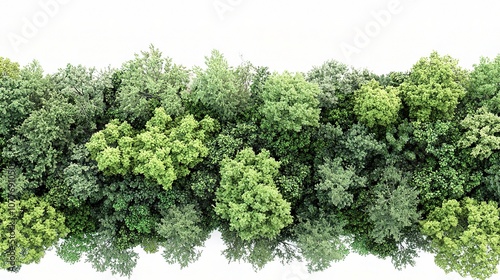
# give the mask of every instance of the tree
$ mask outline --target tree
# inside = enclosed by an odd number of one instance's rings
[[[344,260],[350,252],[346,238],[343,235],[343,226],[345,225],[345,221],[340,221],[326,217],[316,217],[315,219],[303,221],[294,227],[294,231],[297,237],[296,241],[299,252],[308,262],[307,266],[310,273],[311,272],[322,271],[330,267],[331,263]]]
[[[18,63],[16,62],[12,62],[10,59],[6,58],[0,57],[0,77],[7,77],[5,76],[12,78],[18,78],[20,73],[20,67]]]
[[[215,131],[215,121],[208,116],[198,123],[192,115],[188,115],[174,122],[162,107],[155,109],[154,115],[146,124],[146,129],[137,135],[126,121],[120,124],[118,120],[112,120],[105,129],[94,134],[86,145],[93,159],[97,161],[99,169],[109,175],[124,175],[131,172],[144,175],[146,178],[155,180],[167,190],[171,188],[173,181],[189,174],[189,169],[201,162],[203,158],[207,156],[208,148],[203,144],[210,132]]]
[[[381,87],[377,81],[371,80],[370,82],[364,85],[358,90],[355,92],[354,107],[354,113],[358,116],[358,120],[364,123],[369,127],[372,127],[376,125],[385,126],[394,123],[397,119],[401,105],[401,101],[398,95],[398,89],[390,87],[385,89]]]
[[[474,69],[471,73],[470,78],[470,83],[468,88],[468,92],[466,100],[467,113],[474,113],[479,108],[484,106],[493,113],[500,114],[500,55],[499,55],[493,59],[481,58],[479,64],[474,65]]]
[[[216,201],[215,212],[224,220],[228,222],[231,230],[236,231],[239,237],[244,240],[250,240],[258,238],[275,238],[281,230],[292,222],[290,203],[284,200],[275,185],[274,178],[278,174],[279,163],[269,156],[269,152],[265,150],[256,155],[251,148],[246,148],[239,152],[234,159],[226,159],[222,161],[220,170],[221,176],[220,186],[216,194]]]
[[[356,119],[353,113],[354,102],[354,92],[359,89],[364,84],[376,76],[366,70],[361,70],[355,69],[337,61],[331,60],[318,67],[314,67],[307,75],[307,81],[317,84],[321,90],[317,97],[321,111],[321,122],[328,122],[345,127],[352,125]]]
[[[191,102],[198,106],[200,111],[223,121],[234,121],[244,113],[249,108],[251,95],[250,88],[250,77],[248,69],[243,65],[236,69],[229,66],[227,61],[219,51],[213,50],[210,57],[205,57],[206,69],[196,68],[194,69],[196,76],[192,85],[192,89],[188,97]]]
[[[471,194],[471,191],[475,189],[481,182],[482,172],[476,169],[477,161],[470,156],[470,152],[460,147],[458,143],[462,136],[457,122],[449,122],[437,121],[433,123],[425,123],[413,122],[413,149],[416,156],[415,163],[417,163],[412,169],[413,175],[409,185],[420,191],[421,206],[425,209],[424,216],[430,211],[436,207],[440,206],[443,201],[447,199],[460,199]]]
[[[6,269],[12,266],[20,266],[23,264],[38,263],[42,258],[47,250],[56,244],[59,238],[63,238],[69,233],[69,229],[65,225],[65,217],[46,202],[38,197],[32,196],[32,197],[0,203],[0,215],[1,219],[0,228],[0,250],[2,253],[0,256],[0,268]]]
[[[467,72],[458,66],[458,61],[448,56],[441,56],[436,52],[432,52],[429,57],[420,59],[411,69],[408,79],[400,85],[399,89],[405,103],[409,108],[409,117],[413,120],[424,122],[439,120],[449,120],[454,116],[455,110],[459,102],[465,95],[465,86],[467,82],[468,76]]]
[[[76,66],[69,64],[64,68],[50,76],[54,88],[49,97],[54,100],[63,100],[67,103],[73,106],[75,111],[78,112],[78,117],[72,127],[73,139],[80,144],[86,142],[97,128],[100,124],[107,122],[107,116],[105,116],[106,106],[104,96],[105,91],[112,86],[112,78],[113,72],[109,70],[103,71],[98,71],[93,68],[87,68],[80,65]]]
[[[418,191],[409,187],[408,180],[408,176],[396,168],[388,166],[382,171],[382,175],[379,181],[374,188],[374,201],[368,208],[368,212],[369,220],[373,223],[374,227],[371,234],[375,241],[382,244],[387,238],[391,238],[396,241],[400,241],[404,235],[405,230],[416,224],[421,215],[417,209],[419,202]]]
[[[13,163],[17,163],[26,170],[30,170],[24,174],[28,179],[38,183],[44,177],[55,173],[64,153],[73,141],[73,136],[71,129],[77,118],[77,113],[73,105],[60,100],[54,100],[46,104],[44,108],[33,112],[17,129],[17,135],[13,136],[7,143],[7,147],[3,150],[3,155]]]
[[[333,161],[327,158],[324,164],[320,165],[318,169],[318,174],[321,182],[316,185],[316,189],[318,192],[318,196],[320,200],[339,208],[340,209],[351,205],[353,201],[354,196],[350,189],[362,187],[366,184],[366,178],[358,176],[352,166],[345,168],[342,165],[342,159],[337,158]]]
[[[197,248],[201,247],[209,236],[210,232],[203,228],[201,216],[193,204],[188,204],[180,207],[173,207],[168,210],[167,214],[158,225],[158,234],[166,241],[159,244],[164,248],[163,255],[168,264],[179,263],[182,269],[200,257],[201,253]]]
[[[467,116],[460,124],[467,130],[458,144],[465,148],[471,147],[471,155],[480,159],[485,159],[491,156],[494,151],[500,150],[500,118],[499,116],[489,112],[486,108],[482,107],[476,114]]]
[[[470,276],[476,279],[486,279],[496,273],[498,265],[500,261],[500,231],[499,210],[496,202],[479,202],[470,198],[466,198],[460,202],[453,200],[444,201],[441,207],[438,207],[431,212],[427,219],[421,222],[421,228],[423,233],[432,239],[432,244],[433,252],[436,253],[435,260],[436,264],[448,273],[454,271],[458,273],[463,277]]]
[[[275,239],[264,238],[260,238],[249,240],[245,240],[239,237],[238,233],[230,230],[225,227],[218,228],[221,232],[221,237],[226,247],[222,253],[229,262],[240,261],[242,260],[252,265],[253,269],[256,271],[263,268],[268,263],[278,258],[283,265],[295,259],[300,259],[295,245],[288,242],[287,237],[280,234]]]
[[[261,127],[267,130],[272,131],[286,132],[287,131],[299,132],[304,128],[310,126],[317,127],[319,123],[319,116],[320,114],[319,103],[316,99],[320,91],[317,85],[312,83],[307,82],[301,74],[293,74],[286,72],[282,74],[273,73],[267,80],[262,95],[264,103],[260,110],[262,116]]]
[[[90,263],[95,270],[100,272],[109,271],[114,275],[116,274],[129,277],[137,263],[138,255],[132,248],[124,250],[123,248],[117,248],[112,239],[111,239],[105,234],[99,232],[96,233],[74,236],[64,240],[62,243],[57,246],[57,255],[66,262],[73,264],[79,261],[84,256],[86,262]]]
[[[121,120],[126,120],[136,128],[142,127],[152,116],[155,109],[162,106],[167,114],[173,116],[179,116],[184,112],[181,97],[187,89],[189,79],[189,75],[187,71],[184,67],[174,64],[170,58],[163,58],[162,53],[151,45],[149,51],[136,54],[134,59],[127,62],[123,65],[120,74],[121,81],[119,87],[116,98],[118,104],[117,113]]]
[[[35,61],[20,70],[18,78],[13,78],[9,76],[3,76],[0,80],[0,110],[1,114],[0,123],[0,150],[3,150],[8,140],[16,134],[15,129],[22,124],[25,119],[34,111],[42,108],[42,101],[47,95],[49,87],[48,79],[43,75],[43,71],[39,64]]]

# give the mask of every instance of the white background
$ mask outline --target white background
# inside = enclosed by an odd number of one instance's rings
[[[219,49],[234,67],[245,59],[259,66],[268,66],[273,71],[299,71],[306,72],[331,58],[359,68],[366,68],[379,74],[395,71],[407,71],[420,58],[429,55],[432,50],[458,58],[461,66],[470,69],[483,56],[493,58],[500,53],[500,2],[491,0],[463,1],[398,0],[310,1],[280,0],[198,0],[156,1],[150,0],[130,1],[64,0],[0,0],[0,55],[25,65],[35,59],[39,61],[47,73],[52,73],[70,63],[100,68],[117,67],[152,44],[175,62],[187,66],[203,66],[204,58],[213,49]],[[362,257],[352,254],[343,262],[335,264],[324,272],[307,275],[301,263],[283,266],[276,262],[255,273],[248,264],[229,264],[219,253],[224,248],[217,232],[207,241],[205,250],[200,260],[183,270],[165,263],[160,254],[148,255],[143,252],[131,279],[298,279],[462,279],[455,274],[445,275],[433,262],[432,255],[422,255],[415,267],[399,271],[395,270],[389,260],[379,260],[373,257]],[[120,279],[107,273],[96,273],[87,262],[71,266],[62,262],[52,251],[39,264],[27,265],[16,275],[0,270],[0,279]],[[500,280],[500,274],[491,278]]]

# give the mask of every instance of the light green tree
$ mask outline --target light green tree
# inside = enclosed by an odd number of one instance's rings
[[[500,150],[500,118],[499,116],[488,111],[486,108],[482,107],[476,114],[467,116],[460,124],[467,130],[463,136],[459,143],[463,148],[471,147],[471,155],[480,159],[485,159],[491,156],[496,151]]]
[[[403,100],[409,108],[409,114],[411,119],[423,122],[438,120],[449,120],[454,116],[455,110],[459,102],[466,94],[465,87],[468,77],[468,73],[458,66],[458,61],[448,56],[441,56],[436,52],[432,52],[429,57],[421,58],[412,68],[409,76],[399,87]]]
[[[144,175],[147,179],[153,179],[167,190],[171,188],[173,181],[190,173],[189,169],[201,162],[208,153],[208,148],[203,144],[211,132],[217,127],[213,119],[207,117],[200,121],[196,121],[192,115],[188,115],[174,122],[161,106],[156,109],[154,115],[146,124],[146,129],[137,135],[127,121],[120,124],[118,120],[111,121],[105,129],[94,134],[86,145],[93,159],[97,161],[100,170],[109,175],[124,175],[131,172]]]
[[[0,203],[0,268],[6,269],[12,266],[20,266],[23,264],[38,263],[45,256],[45,251],[55,245],[59,239],[64,237],[69,233],[69,229],[65,225],[65,217],[45,201],[37,197],[28,198]]]
[[[274,181],[274,177],[278,174],[279,163],[270,157],[269,151],[264,150],[256,155],[251,148],[246,148],[238,153],[234,159],[226,159],[222,161],[220,170],[221,176],[220,186],[216,194],[216,203],[215,212],[224,220],[228,221],[230,229],[236,231],[242,240],[249,240],[259,238],[275,238],[279,234],[281,230],[292,222],[290,203],[283,199],[281,194],[278,190]]]
[[[313,83],[307,82],[301,74],[293,74],[286,72],[282,74],[273,73],[267,80],[262,93],[262,97],[264,102],[260,109],[262,117],[261,127],[268,130],[275,131],[288,131],[299,132],[306,126],[317,127],[319,124],[320,111],[317,97],[320,92],[319,87]]]
[[[497,268],[500,261],[500,232],[499,209],[496,202],[479,202],[471,198],[466,198],[460,202],[453,200],[444,201],[441,207],[434,209],[425,220],[421,222],[421,231],[432,239],[432,247],[435,254],[435,263],[447,273],[454,271],[458,273],[463,277],[470,276],[476,279],[487,279],[497,272]]]
[[[401,107],[401,100],[400,100],[397,88],[389,87],[384,89],[376,80],[371,80],[370,82],[364,85],[358,90],[355,92],[354,107],[354,111],[357,116],[359,121],[365,123],[368,127],[372,127],[376,125],[387,126],[397,120],[398,113]]]
[[[18,63],[17,62],[13,62],[8,58],[0,57],[0,78],[7,76],[12,78],[16,78],[19,76],[20,72],[20,67]]]

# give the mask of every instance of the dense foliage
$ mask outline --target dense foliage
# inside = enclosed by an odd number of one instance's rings
[[[0,268],[19,271],[22,265],[40,261],[47,249],[54,248],[64,261],[74,263],[83,258],[99,271],[110,270],[113,274],[130,275],[137,261],[135,247],[140,246],[148,253],[161,252],[166,261],[185,267],[199,258],[204,243],[213,231],[219,231],[226,246],[223,253],[229,261],[247,261],[257,270],[275,258],[285,262],[305,260],[310,271],[321,271],[353,252],[391,259],[397,269],[412,265],[420,251],[435,253],[435,263],[445,271],[484,280],[496,273],[500,257],[500,56],[494,59],[482,58],[472,71],[459,68],[457,60],[434,52],[419,60],[407,73],[397,72],[379,75],[331,60],[307,73],[271,73],[267,67],[255,66],[248,62],[232,68],[220,52],[214,51],[206,59],[206,65],[191,70],[176,64],[152,46],[118,68],[100,71],[82,66],[69,65],[52,74],[45,74],[37,61],[22,67],[6,58],[0,59]]]

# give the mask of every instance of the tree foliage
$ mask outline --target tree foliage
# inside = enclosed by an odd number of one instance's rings
[[[376,125],[386,126],[396,121],[401,105],[401,103],[397,88],[388,88],[384,90],[377,81],[373,80],[362,86],[359,90],[355,92],[356,96],[354,102],[354,113],[358,116],[358,120],[364,123],[369,127],[372,127]]]
[[[428,121],[443,120],[448,120],[454,116],[455,110],[459,102],[465,95],[465,86],[467,83],[467,73],[458,66],[458,61],[448,56],[441,56],[436,52],[432,52],[430,56],[426,58],[421,58],[411,69],[408,79],[400,85],[400,90],[404,101],[409,108],[409,114],[411,119],[424,122]]]
[[[229,66],[223,55],[218,50],[213,50],[210,57],[205,58],[206,69],[195,68],[196,77],[191,85],[192,91],[188,97],[190,101],[199,107],[202,112],[207,113],[223,121],[234,121],[244,113],[250,105],[250,99],[251,95],[248,69],[243,65],[235,69]]]
[[[126,122],[120,124],[118,120],[112,120],[105,129],[94,134],[86,145],[93,159],[97,161],[99,169],[109,175],[142,174],[147,178],[155,180],[167,190],[171,188],[173,181],[189,174],[189,170],[201,161],[208,154],[208,149],[203,143],[209,133],[215,129],[215,122],[209,116],[198,123],[191,114],[184,117],[175,123],[162,107],[155,109],[155,114],[146,124],[146,129],[140,133],[135,133],[132,127]]]
[[[118,105],[117,115],[123,120],[125,120],[137,127],[144,125],[146,121],[151,118],[156,108],[161,107],[165,110],[168,115],[174,116],[178,116],[184,112],[181,97],[187,88],[189,80],[189,75],[187,71],[184,67],[174,64],[171,59],[162,57],[162,53],[151,44],[149,51],[136,54],[134,59],[127,62],[123,65],[120,74],[120,85],[116,97]]]
[[[304,127],[311,126],[318,126],[320,110],[318,100],[316,99],[320,91],[317,85],[307,82],[301,74],[293,74],[286,72],[282,74],[273,73],[267,80],[262,93],[262,98],[264,102],[260,110],[262,115],[262,127],[269,130],[274,130],[283,132],[288,131],[300,132]]]
[[[437,264],[447,272],[453,271],[482,280],[494,274],[499,263],[500,143],[500,55],[493,59],[481,58],[470,73],[459,67],[456,59],[434,52],[418,61],[409,71],[379,75],[334,61],[328,61],[306,73],[272,73],[267,66],[255,66],[246,61],[236,66],[231,66],[221,53],[215,50],[205,59],[205,67],[186,68],[173,62],[152,45],[117,69],[98,70],[69,64],[53,73],[46,75],[37,61],[22,67],[6,58],[0,58],[0,266],[16,273],[25,264],[38,262],[47,250],[55,246],[61,259],[70,263],[87,261],[97,270],[129,277],[137,262],[137,246],[149,253],[160,253],[168,264],[179,264],[182,269],[199,259],[204,242],[214,232],[219,232],[225,248],[221,253],[230,261],[246,261],[257,271],[275,259],[285,263],[304,260],[310,272],[326,270],[333,262],[342,261],[350,252],[390,259],[398,270],[413,264],[421,251],[435,253]],[[11,263],[8,252],[12,249],[17,259]]]
[[[269,156],[269,152],[265,150],[256,155],[252,149],[247,148],[239,152],[234,159],[226,159],[221,162],[221,178],[220,187],[217,192],[217,203],[215,209],[216,213],[223,219],[229,222],[230,229],[236,231],[243,240],[249,240],[259,238],[275,238],[281,230],[292,222],[290,203],[284,200],[275,185],[274,178],[278,174],[279,163]]]
[[[486,279],[497,272],[497,267],[500,261],[500,249],[499,210],[496,202],[479,202],[470,198],[466,198],[460,202],[453,200],[448,200],[443,202],[442,206],[437,208],[432,211],[426,220],[422,221],[422,232],[432,238],[433,249],[436,253],[435,262],[440,267],[447,273],[453,271],[457,272],[464,277],[469,275],[477,279]]]
[[[0,203],[0,215],[1,219],[0,228],[0,252],[2,252],[0,259],[0,267],[6,269],[11,267],[20,266],[23,264],[38,263],[45,254],[46,250],[54,246],[60,238],[64,238],[69,232],[68,228],[65,225],[65,217],[46,202],[37,197],[30,197],[28,198]]]

